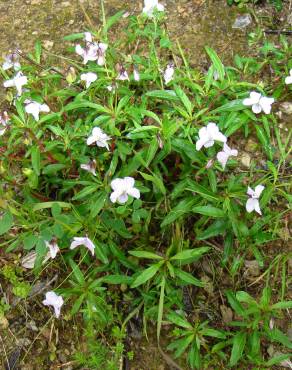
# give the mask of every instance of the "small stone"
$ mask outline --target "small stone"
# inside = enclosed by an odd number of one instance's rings
[[[8,328],[9,324],[9,323],[5,316],[0,315],[0,329],[3,330]]]
[[[72,19],[70,20],[69,20],[68,24],[71,25],[75,24],[74,23],[74,20]]]
[[[61,3],[62,7],[70,7],[70,5],[71,5],[69,1],[65,1]]]
[[[243,29],[245,28],[252,23],[252,19],[250,15],[251,14],[244,14],[242,15],[237,17],[233,25],[232,26],[233,29]]]
[[[51,50],[54,44],[54,42],[50,40],[44,40],[43,43],[44,48],[48,50]]]
[[[291,115],[292,113],[292,103],[290,102],[285,102],[281,103],[279,107],[281,112],[285,113],[283,114]]]
[[[231,322],[233,318],[233,314],[232,309],[224,305],[220,305],[220,309],[222,317],[223,322],[226,324],[230,323]]]
[[[247,153],[243,153],[240,158],[240,160],[243,166],[247,167],[248,169],[250,166],[251,162],[251,158],[249,154]]]
[[[249,276],[256,277],[260,275],[260,268],[258,262],[256,260],[252,260],[250,261],[246,260],[244,263],[246,268],[246,270],[244,274],[245,275]]]
[[[27,328],[33,331],[37,332],[38,330],[38,329],[34,320],[30,320],[32,321],[29,321],[26,325]]]
[[[249,138],[246,145],[245,146],[245,150],[248,152],[252,152],[253,154],[258,146],[258,144],[254,139],[250,138],[250,140]]]

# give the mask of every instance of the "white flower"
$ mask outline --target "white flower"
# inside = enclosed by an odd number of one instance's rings
[[[85,37],[84,37],[86,44],[85,48],[82,48],[80,44],[77,44],[75,48],[75,52],[79,55],[83,57],[83,63],[86,64],[90,61],[97,61],[97,64],[101,66],[105,64],[105,53],[108,47],[108,45],[103,43],[98,42],[98,43],[92,41],[92,37],[91,33],[87,32],[84,33]]]
[[[89,161],[87,164],[82,164],[80,165],[81,169],[83,169],[91,173],[95,176],[96,176],[96,161],[94,160]]]
[[[230,156],[237,156],[238,154],[238,150],[234,149],[231,149],[225,142],[224,144],[223,149],[224,150],[217,153],[217,158],[218,160],[221,164],[223,168],[224,170],[226,165],[226,164]]]
[[[214,145],[215,141],[219,141],[225,143],[227,140],[226,136],[221,133],[218,128],[216,124],[212,122],[209,122],[207,126],[200,129],[199,132],[199,138],[197,142],[196,143],[196,150],[200,150],[203,146],[206,148],[208,148]]]
[[[9,120],[9,117],[6,111],[3,111],[3,113],[0,113],[0,136],[2,136],[5,132],[7,128]]]
[[[81,245],[85,246],[92,254],[93,256],[94,254],[94,252],[95,246],[91,240],[87,237],[74,237],[72,242],[70,246],[71,251],[72,250]]]
[[[292,69],[290,69],[289,74],[285,79],[285,84],[290,85],[288,84],[292,84]]]
[[[80,78],[81,80],[86,82],[86,88],[88,89],[90,87],[91,83],[97,80],[97,74],[96,74],[92,72],[88,72],[88,73],[81,74]]]
[[[164,78],[165,84],[167,85],[172,79],[173,81],[174,71],[174,64],[172,63],[170,63],[168,64],[163,76]]]
[[[133,72],[134,78],[135,81],[139,81],[140,79],[140,74],[137,68],[137,67],[134,66]]]
[[[254,190],[249,187],[248,188],[247,193],[250,197],[247,201],[246,205],[246,209],[248,213],[250,213],[254,210],[261,215],[262,215],[260,208],[259,202],[259,198],[262,192],[265,188],[263,185],[257,185]]]
[[[21,95],[22,93],[22,86],[26,85],[28,81],[27,77],[22,74],[23,73],[19,71],[13,78],[4,82],[3,85],[6,88],[11,87],[15,87],[17,90],[18,95]]]
[[[92,145],[90,144],[96,143],[97,146],[102,147],[106,147],[108,151],[109,149],[109,144],[106,142],[112,139],[106,134],[98,127],[94,127],[91,134],[88,138],[87,141],[87,145]]]
[[[274,98],[270,98],[262,96],[263,95],[257,92],[253,91],[251,92],[250,93],[250,97],[243,100],[243,104],[246,106],[252,106],[252,111],[256,114],[261,113],[262,111],[266,114],[269,114],[271,111],[271,105],[275,102]]]
[[[46,246],[49,250],[49,254],[52,259],[54,259],[59,251],[60,251],[59,246],[58,246],[56,238],[53,238],[50,242],[46,241],[45,242]]]
[[[54,309],[55,315],[58,319],[59,317],[61,308],[64,303],[62,296],[58,295],[54,292],[52,291],[50,291],[46,293],[45,298],[42,303],[46,306],[52,306]]]
[[[113,191],[110,196],[110,198],[111,202],[116,203],[117,201],[122,204],[127,202],[128,198],[128,195],[138,199],[140,198],[140,191],[136,188],[134,186],[135,182],[134,178],[130,177],[126,177],[124,178],[118,178],[114,179],[111,183],[111,187]]]
[[[2,66],[3,70],[7,70],[13,67],[15,71],[19,71],[21,68],[21,66],[19,62],[19,58],[18,54],[14,53],[7,55],[4,62]]]
[[[152,17],[155,9],[158,11],[164,11],[164,6],[161,4],[159,4],[158,0],[144,0],[144,4],[143,13],[147,15],[148,17]]]
[[[129,77],[127,72],[121,65],[119,68],[119,72],[117,78],[117,80],[122,80],[120,81],[129,80]]]
[[[98,44],[97,42],[97,55],[98,53],[97,63],[100,67],[101,66],[105,65],[105,53],[108,47],[108,45],[104,43],[99,42]]]
[[[28,114],[32,114],[32,115],[36,121],[38,121],[40,112],[46,112],[46,113],[50,112],[50,109],[47,104],[41,104],[35,101],[25,100],[24,104],[25,103],[26,104],[25,109],[25,110]]]

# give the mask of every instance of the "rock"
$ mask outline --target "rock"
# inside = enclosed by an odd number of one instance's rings
[[[252,19],[250,15],[251,14],[244,14],[242,15],[237,17],[233,25],[232,26],[233,29],[243,29],[245,28],[252,23]]]
[[[34,320],[30,320],[32,321],[29,321],[26,325],[27,328],[31,330],[37,332],[38,330],[38,326],[37,328],[36,324]]]
[[[292,103],[290,102],[284,102],[280,104],[279,108],[281,112],[285,114],[290,115],[292,114]]]
[[[247,153],[243,153],[240,158],[240,160],[243,166],[247,167],[248,169],[250,166],[251,162],[251,158],[249,154]]]
[[[48,50],[51,50],[54,44],[54,42],[50,40],[44,40],[43,43],[43,47]]]
[[[222,319],[225,324],[227,324],[232,321],[233,317],[233,314],[232,309],[224,305],[220,305],[220,310],[222,315]]]
[[[260,275],[260,268],[258,262],[256,260],[252,260],[250,261],[246,260],[244,263],[245,267],[246,267],[246,271],[244,273],[245,276],[249,276],[256,277]]]
[[[9,324],[9,323],[5,316],[1,315],[0,316],[0,329],[3,330],[8,328]]]

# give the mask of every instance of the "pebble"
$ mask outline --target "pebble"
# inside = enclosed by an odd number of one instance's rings
[[[251,161],[251,156],[247,153],[243,153],[240,158],[240,160],[243,166],[247,167],[248,168],[250,167]]]
[[[48,50],[51,50],[54,44],[54,42],[50,40],[44,40],[43,43],[44,48]]]

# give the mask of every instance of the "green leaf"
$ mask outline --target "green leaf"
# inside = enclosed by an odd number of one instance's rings
[[[273,304],[271,308],[276,310],[281,309],[288,309],[292,308],[292,301],[281,301],[283,302],[279,302],[275,304]]]
[[[199,240],[203,240],[220,235],[224,234],[227,230],[226,223],[226,221],[221,220],[217,220],[206,229],[198,235],[197,235],[196,239]]]
[[[171,313],[167,315],[167,319],[169,320],[176,325],[187,329],[192,329],[192,325],[184,318],[180,315],[172,311]]]
[[[229,102],[211,111],[213,115],[215,113],[227,112],[231,112],[243,110],[245,107],[242,102],[242,99],[238,99]]]
[[[163,276],[161,281],[160,288],[160,293],[158,309],[157,324],[157,340],[159,341],[161,329],[163,315],[164,305],[165,286],[166,280],[165,282],[165,277]]]
[[[69,263],[72,269],[72,272],[74,276],[80,285],[84,285],[85,284],[85,280],[83,274],[80,269],[78,265],[71,259],[70,258]]]
[[[10,229],[13,225],[13,218],[12,214],[8,211],[7,211],[1,216],[0,217],[0,235],[2,235],[9,231]]]
[[[135,279],[131,285],[131,288],[135,288],[143,284],[152,278],[157,272],[160,268],[164,262],[165,261],[161,261],[161,262],[152,265],[146,269],[141,272]]]
[[[31,156],[32,166],[37,176],[41,175],[40,174],[40,168],[41,164],[40,159],[40,150],[38,146],[33,146],[31,150]]]
[[[148,92],[145,95],[152,98],[155,98],[163,100],[174,101],[178,102],[180,100],[177,96],[174,90],[153,90]]]
[[[98,185],[91,185],[86,187],[76,194],[72,199],[73,200],[79,200],[86,197],[94,192],[98,190]]]
[[[191,210],[195,213],[196,213],[212,217],[216,218],[225,217],[225,212],[221,209],[212,206],[206,205],[208,206],[196,206]]]
[[[145,180],[151,181],[160,191],[164,196],[166,194],[166,190],[163,183],[162,179],[157,175],[154,173],[151,174],[151,175],[141,172],[139,172]]]
[[[276,328],[273,329],[268,331],[267,334],[271,340],[276,342],[280,343],[286,347],[290,349],[292,349],[292,343],[288,336],[287,336],[278,329]]]
[[[192,115],[193,106],[191,102],[188,97],[182,89],[178,87],[176,87],[175,90],[176,94],[179,98],[186,109],[189,116],[191,117]]]
[[[164,258],[154,253],[146,251],[129,251],[129,255],[130,254],[136,257],[140,258],[155,259],[161,260]]]
[[[120,20],[123,16],[125,12],[126,11],[122,10],[118,12],[117,13],[110,17],[106,20],[106,24],[104,28],[104,32],[107,33],[110,28]]]
[[[102,106],[98,104],[88,101],[77,101],[75,102],[69,103],[66,107],[65,105],[64,111],[66,112],[77,109],[84,108],[91,108],[96,110],[96,113],[111,113],[111,111],[109,109]]]
[[[218,72],[219,78],[222,81],[224,78],[225,73],[224,69],[224,65],[222,63],[220,59],[216,53],[213,49],[207,46],[206,45],[205,49],[213,64],[216,71]]]
[[[81,33],[76,33],[68,35],[64,37],[63,36],[63,40],[68,41],[73,41],[81,39],[84,39],[84,34],[83,32]]]
[[[68,208],[68,209],[72,207],[71,203],[64,202],[52,201],[51,202],[47,202],[37,203],[33,206],[33,210],[34,212],[40,210],[50,208],[52,208],[54,204],[58,204],[61,208]]]
[[[59,164],[51,164],[43,168],[43,174],[47,175],[51,175],[54,174],[63,169],[66,168],[66,165],[58,163]]]
[[[164,219],[160,227],[164,227],[172,223],[177,219],[187,213],[190,213],[193,206],[197,201],[196,201],[193,196],[192,198],[186,198],[179,202],[177,206],[173,208],[170,212]]]
[[[104,276],[102,279],[102,281],[108,284],[125,284],[129,285],[132,283],[133,279],[134,278],[124,275],[107,275],[109,276]]]
[[[203,287],[204,285],[200,280],[196,278],[192,275],[191,274],[184,271],[180,269],[176,268],[174,270],[176,277],[177,277],[188,284],[191,284],[196,286]]]
[[[40,64],[41,62],[42,46],[40,41],[37,41],[35,45],[35,60],[37,64]]]
[[[230,361],[229,362],[230,366],[235,366],[240,359],[241,359],[244,349],[246,341],[247,333],[245,332],[240,332],[236,334],[233,339],[233,345],[231,353]]]
[[[208,336],[221,339],[225,339],[226,337],[226,335],[222,332],[221,331],[210,328],[206,328],[204,329],[203,329],[201,333],[202,333],[203,336]]]
[[[192,181],[189,181],[189,183],[186,189],[192,192],[197,193],[202,196],[202,197],[211,201],[216,201],[220,200],[219,196],[218,196],[203,186],[196,183]]]
[[[265,365],[267,368],[271,368],[274,365],[276,365],[283,361],[288,360],[291,358],[291,353],[286,353],[288,354],[283,354],[277,355],[273,357],[268,361],[265,364]]]
[[[208,247],[200,247],[200,248],[184,250],[184,251],[178,253],[174,256],[169,259],[172,260],[183,260],[187,259],[196,258],[196,259],[200,257],[207,252],[210,248]]]
[[[244,317],[246,312],[242,305],[240,303],[237,299],[233,292],[229,291],[226,291],[226,295],[229,303],[235,312],[239,315]]]

